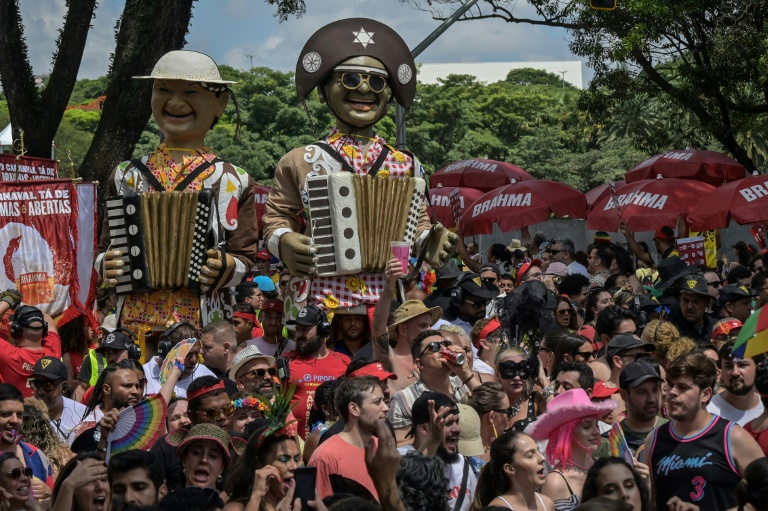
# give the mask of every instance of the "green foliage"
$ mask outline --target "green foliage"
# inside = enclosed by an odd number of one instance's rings
[[[517,85],[545,85],[575,89],[575,87],[569,83],[564,81],[562,76],[542,70],[531,68],[522,68],[510,70],[506,77],[505,81]]]
[[[74,108],[65,111],[64,115],[64,119],[69,123],[81,130],[93,133],[95,131],[101,116],[100,114],[100,110],[85,110]]]
[[[105,95],[108,83],[108,76],[103,76],[95,79],[82,79],[77,81],[70,97],[69,104],[72,105],[85,104],[89,103],[100,96]]]

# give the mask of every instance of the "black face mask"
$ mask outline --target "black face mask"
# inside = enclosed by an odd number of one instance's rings
[[[510,360],[504,361],[499,364],[499,374],[502,379],[511,380],[518,376],[523,380],[535,377],[538,371],[538,360],[536,356],[523,361],[515,362]]]

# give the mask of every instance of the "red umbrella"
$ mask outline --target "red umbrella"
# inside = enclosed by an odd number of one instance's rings
[[[465,187],[472,188],[486,192],[493,190],[514,182],[535,180],[535,178],[521,168],[506,162],[484,159],[474,159],[454,162],[442,168],[430,177],[429,182],[431,187]]]
[[[665,225],[674,227],[679,216],[685,217],[714,187],[706,183],[692,180],[670,178],[647,180],[626,184],[616,195],[616,202],[611,194],[603,197],[593,205],[589,214],[587,226],[591,230],[618,231],[619,217],[618,211],[629,228],[634,231],[652,231]]]
[[[588,210],[584,194],[576,189],[562,183],[544,180],[535,180],[510,184],[485,194],[468,207],[462,219],[462,235],[489,234],[493,232],[493,224],[497,224],[502,232],[506,232],[545,221],[553,214],[558,217],[585,218]]]
[[[255,185],[254,189],[255,199],[255,208],[258,226],[263,226],[262,218],[265,213],[265,207],[267,200],[269,194],[272,188],[271,186],[263,185]]]
[[[746,169],[739,163],[723,154],[712,151],[686,150],[676,150],[654,156],[637,165],[625,174],[625,179],[628,184],[643,180],[656,178],[659,174],[665,178],[677,178],[698,180],[717,186],[748,176]]]
[[[691,211],[688,217],[688,224],[692,230],[704,230],[727,227],[732,219],[741,224],[747,224],[768,221],[768,176],[762,175],[755,175],[722,186],[709,193],[700,204]]]
[[[585,192],[585,194],[589,208],[596,202],[605,196],[611,194],[609,183],[605,183]],[[624,180],[614,181],[615,189],[618,190],[626,184]]]
[[[459,207],[462,214],[466,211],[467,207],[473,203],[484,194],[484,192],[471,188],[440,187],[438,188],[433,188],[429,190],[429,200],[432,211],[440,222],[448,228],[452,228],[456,227],[451,206],[450,194],[457,190],[459,191]]]

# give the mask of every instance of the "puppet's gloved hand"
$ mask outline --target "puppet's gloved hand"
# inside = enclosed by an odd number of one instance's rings
[[[201,269],[199,276],[201,287],[201,291],[205,293],[223,287],[228,281],[235,267],[235,262],[232,256],[219,250],[210,249],[206,252],[207,258],[205,264]]]
[[[430,234],[426,242],[427,249],[425,257],[426,262],[434,268],[440,268],[449,262],[450,258],[456,253],[456,249],[459,239],[457,235],[440,224],[436,224],[435,228]]]
[[[21,293],[17,290],[13,289],[9,289],[0,293],[0,302],[5,302],[9,304],[9,309],[14,310],[21,303],[22,297]]]
[[[106,287],[115,287],[118,283],[117,279],[123,275],[125,263],[122,259],[123,253],[119,250],[109,250],[104,253],[103,262],[103,266],[104,270],[103,275],[104,277],[103,282]]]
[[[291,232],[283,235],[280,239],[279,245],[280,251],[280,258],[294,276],[305,278],[316,271],[315,256],[316,252],[315,248],[310,245],[310,238],[299,233]]]

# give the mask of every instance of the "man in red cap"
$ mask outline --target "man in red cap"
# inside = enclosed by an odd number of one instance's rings
[[[259,337],[248,340],[247,345],[254,345],[265,355],[276,357],[280,357],[283,352],[287,353],[296,349],[296,345],[294,341],[283,336],[283,319],[284,305],[282,301],[278,299],[272,299],[267,301],[262,305],[261,312],[263,335]]]

